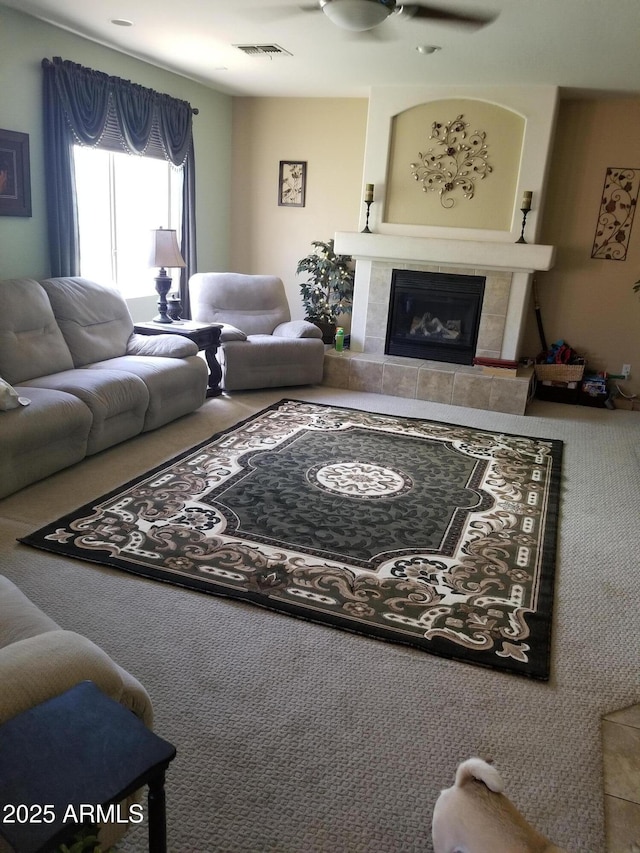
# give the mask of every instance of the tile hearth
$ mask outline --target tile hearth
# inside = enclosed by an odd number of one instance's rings
[[[328,347],[325,353],[323,385],[327,386],[396,396],[512,414],[524,414],[531,392],[533,370],[529,367],[520,368],[516,376],[486,375],[482,367],[453,364],[380,354],[352,352],[347,350],[340,353]]]

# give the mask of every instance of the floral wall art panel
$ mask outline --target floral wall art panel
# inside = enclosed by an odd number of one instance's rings
[[[596,259],[625,260],[640,186],[640,169],[609,167],[606,172],[601,204],[591,256]]]

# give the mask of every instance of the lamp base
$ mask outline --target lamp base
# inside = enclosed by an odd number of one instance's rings
[[[160,274],[155,279],[155,288],[159,295],[158,306],[159,313],[153,320],[153,322],[163,324],[171,324],[172,320],[168,315],[168,306],[166,297],[172,284],[172,279],[165,274],[165,270],[161,269]]]

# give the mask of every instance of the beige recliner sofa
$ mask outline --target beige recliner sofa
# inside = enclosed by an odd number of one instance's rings
[[[138,680],[109,657],[106,652],[82,635],[63,629],[26,597],[12,581],[0,574],[0,725],[13,717],[62,693],[84,681],[92,681],[104,693],[131,711],[151,729],[153,724],[153,710],[151,700],[146,690]],[[109,824],[101,828],[100,837],[106,850],[124,834],[126,826]],[[0,853],[9,853],[13,849],[0,837]],[[137,801],[140,797],[134,794],[124,804]]]
[[[25,596],[15,584],[0,574],[0,712],[0,724],[30,708],[64,692],[82,681],[91,680],[107,695],[124,705],[150,727],[154,721],[150,697],[138,680],[112,660],[104,651],[87,638],[72,631],[64,630]]]
[[[189,282],[191,309],[194,320],[222,324],[218,357],[222,371],[221,387],[227,391],[310,384],[320,384],[323,378],[324,346],[320,329],[306,320],[292,320],[282,280],[274,276],[231,273],[200,273],[192,276]]]
[[[208,371],[195,343],[178,335],[143,336],[135,334],[126,302],[117,291],[82,278],[52,278],[39,282],[29,279],[0,280],[0,376],[28,403],[0,413],[0,498],[102,450],[141,433],[159,427],[198,408],[206,398]]]

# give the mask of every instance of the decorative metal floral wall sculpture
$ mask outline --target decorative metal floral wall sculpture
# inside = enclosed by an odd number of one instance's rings
[[[598,259],[625,260],[640,186],[640,169],[610,167],[606,172],[601,204],[591,257]]]
[[[419,152],[419,162],[410,164],[414,179],[421,183],[423,192],[439,191],[441,205],[446,208],[454,207],[455,200],[448,195],[460,187],[465,198],[473,199],[475,192],[475,181],[483,179],[492,171],[492,167],[488,162],[488,152],[486,142],[486,132],[476,131],[468,135],[467,130],[469,126],[463,119],[463,114],[446,124],[433,121],[430,139],[436,139],[438,144],[424,153]]]

